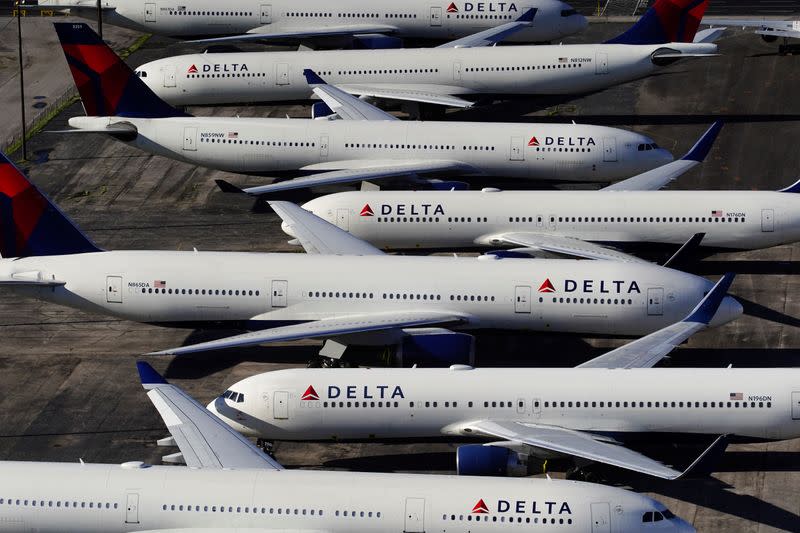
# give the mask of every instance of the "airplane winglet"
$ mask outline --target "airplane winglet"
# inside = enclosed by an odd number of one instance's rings
[[[700,477],[708,475],[713,471],[712,468],[717,462],[725,451],[729,442],[729,436],[726,434],[721,435],[699,456],[675,479],[680,479],[691,476],[694,477]]]
[[[793,193],[800,193],[800,179],[796,181],[791,185],[785,188],[779,190],[778,192]]]
[[[247,194],[244,190],[222,179],[216,179],[215,182],[221,191],[227,193],[232,193]]]
[[[148,389],[158,385],[164,385],[169,383],[148,363],[143,361],[138,361],[136,364],[138,372],[139,372],[140,380],[144,388]]]
[[[311,69],[304,69],[303,74],[306,80],[309,85],[326,85],[328,84]]]
[[[697,162],[701,162],[706,158],[718,135],[724,124],[722,121],[715,121],[682,159]]]
[[[518,19],[515,19],[520,22],[532,23],[537,12],[537,8],[530,8],[521,14]]]
[[[676,264],[681,262],[684,258],[688,256],[693,252],[698,249],[702,241],[706,234],[705,232],[700,232],[695,234],[680,247],[668,260],[664,262],[662,266],[666,267],[675,268]]]
[[[704,324],[708,324],[716,313],[735,277],[735,273],[726,273],[715,285],[687,317],[683,322],[694,322]]]

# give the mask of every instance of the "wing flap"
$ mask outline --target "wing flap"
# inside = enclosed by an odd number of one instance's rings
[[[179,388],[166,382],[148,363],[138,362],[137,366],[143,387],[148,390],[147,394],[159,413],[178,447],[187,466],[206,469],[251,468],[281,470],[283,467],[264,453],[218,418]]]
[[[488,436],[525,444],[534,447],[553,451],[631,470],[665,479],[677,479],[682,473],[666,466],[659,462],[644,455],[619,445],[598,441],[591,434],[550,425],[532,424],[510,421],[481,420],[467,426],[475,432]]]
[[[515,232],[490,237],[489,242],[505,243],[523,246],[533,249],[587,259],[602,260],[610,260],[635,263],[648,263],[644,259],[604,246],[574,238],[555,235],[550,235],[539,233]]]
[[[467,92],[463,87],[452,87],[420,84],[414,85],[401,85],[381,84],[377,85],[361,84],[348,84],[339,86],[342,90],[355,95],[394,100],[408,101],[462,108],[467,108],[473,106],[473,102],[453,95]]]
[[[428,325],[460,324],[467,321],[467,316],[455,313],[422,311],[398,311],[355,314],[256,331],[212,341],[154,352],[147,355],[179,355],[220,349],[249,346],[272,342],[331,337],[376,331],[398,329]]]

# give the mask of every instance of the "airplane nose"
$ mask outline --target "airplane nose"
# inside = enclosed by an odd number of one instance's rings
[[[661,164],[666,164],[672,162],[674,159],[673,155],[667,150],[662,148],[659,148],[653,151],[654,158]]]
[[[579,14],[577,15],[572,15],[575,19],[576,31],[581,32],[587,29],[589,24],[588,20],[584,15]]]
[[[730,296],[726,296],[723,300],[717,312],[712,319],[709,325],[713,327],[723,325],[736,319],[743,314],[743,306],[734,298]]]
[[[205,407],[216,416],[219,416],[219,412],[216,408],[216,401],[218,400],[214,399]]]
[[[691,525],[687,522],[680,518],[676,517],[671,520],[674,524],[676,531],[680,533],[696,533],[696,529]]]

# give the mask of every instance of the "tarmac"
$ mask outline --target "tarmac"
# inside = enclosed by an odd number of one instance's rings
[[[143,325],[80,312],[4,293],[0,301],[0,457],[4,460],[107,462],[139,460],[157,464],[171,449],[159,449],[154,442],[168,433],[139,385],[134,363],[145,352],[219,336],[226,332],[187,331]],[[536,98],[447,113],[445,120],[542,121],[613,124],[646,133],[678,156],[687,150],[712,121],[722,118],[726,123],[706,163],[669,187],[687,189],[775,190],[794,182],[800,167],[800,102],[796,96],[800,73],[800,58],[776,55],[777,44],[767,44],[748,32],[734,32],[720,41],[721,57],[676,64],[663,74],[591,95],[556,99]],[[21,164],[30,177],[104,249],[197,249],[300,252],[280,229],[279,218],[246,198],[222,194],[212,181],[221,177],[245,186],[264,182],[263,178],[227,174],[151,156],[100,135],[68,136],[42,132],[29,141],[29,161]],[[654,496],[701,531],[753,532],[800,531],[800,439],[784,442],[730,446],[711,477],[668,482],[616,472],[607,482]],[[714,279],[728,270],[739,273],[731,291],[744,305],[747,314],[733,324],[700,333],[673,354],[671,366],[797,366],[800,359],[800,302],[796,296],[800,279],[800,244],[753,252],[715,255],[691,268]],[[201,402],[208,402],[234,382],[255,373],[304,365],[319,350],[319,342],[308,341],[179,357],[144,358]],[[454,473],[455,444],[317,444],[277,443],[275,456],[286,467],[439,473]],[[626,341],[617,339],[586,339],[564,336],[487,332],[478,338],[478,366],[572,366]],[[188,109],[195,115],[309,117],[308,106],[236,106]],[[166,39],[152,38],[128,59],[134,65],[191,49]],[[622,30],[623,25],[598,24],[573,41],[598,42]],[[78,102],[57,115],[45,130],[65,129],[67,119],[83,112]],[[550,472],[555,478],[565,475],[557,463]],[[304,200],[311,193],[299,193],[291,199]]]

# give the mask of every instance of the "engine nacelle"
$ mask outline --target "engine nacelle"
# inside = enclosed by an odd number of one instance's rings
[[[398,49],[403,47],[403,42],[401,38],[377,34],[365,34],[354,37],[353,42],[353,49]]]
[[[527,461],[516,452],[506,447],[487,445],[476,445],[466,445],[458,447],[456,456],[457,475],[486,476],[524,476],[528,474]]]
[[[778,40],[778,36],[772,35],[761,35],[761,38],[767,43],[773,43]]]
[[[404,338],[397,348],[396,355],[399,366],[409,367],[415,364],[427,367],[448,367],[455,364],[461,364],[474,366],[475,340],[473,336],[468,334],[455,332],[441,328],[415,328],[403,330]]]

